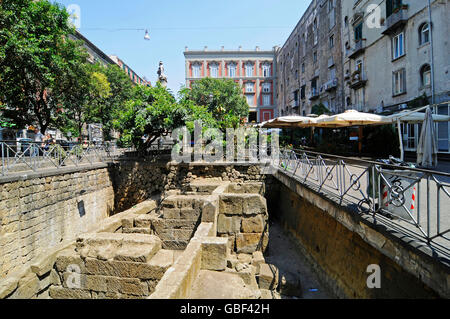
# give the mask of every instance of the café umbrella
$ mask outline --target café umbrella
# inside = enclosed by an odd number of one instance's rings
[[[423,123],[422,130],[420,138],[417,149],[417,164],[423,167],[430,168],[437,166],[437,153],[438,153],[435,128],[432,113],[431,108],[428,107],[425,114],[425,119]]]

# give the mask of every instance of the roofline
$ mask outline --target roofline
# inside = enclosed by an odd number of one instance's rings
[[[116,64],[111,58],[94,44],[83,35],[77,30],[75,30],[75,32],[74,36],[78,38],[83,41],[95,51],[105,60],[110,64]]]

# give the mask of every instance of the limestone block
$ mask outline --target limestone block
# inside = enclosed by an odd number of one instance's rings
[[[202,251],[202,269],[207,270],[211,270],[222,271],[226,269],[227,265],[228,238],[208,238],[202,239],[202,245],[201,243]]]
[[[263,217],[261,215],[257,215],[257,216],[243,218],[242,220],[241,227],[241,232],[246,233],[261,233],[264,231],[265,225]]]
[[[130,245],[121,248],[115,252],[114,260],[121,261],[139,262],[144,263],[148,262],[157,254],[160,249],[160,247],[156,245],[141,245],[137,247]]]
[[[134,234],[112,233],[90,233],[81,235],[77,239],[77,248],[81,248],[86,246],[95,247],[99,247],[103,246],[112,245],[119,247],[125,244],[136,245],[157,245],[160,243],[160,239],[156,236],[141,234]]]
[[[49,294],[51,298],[56,299],[91,299],[92,296],[90,291],[81,290],[77,289],[73,289],[65,288],[57,286],[51,286],[49,289]]]
[[[242,253],[237,255],[238,261],[242,263],[251,264],[252,262],[252,255],[250,254],[246,254]]]
[[[196,221],[200,218],[201,212],[201,210],[197,208],[198,209],[186,208],[181,208],[180,213],[180,219],[187,220],[196,220]]]
[[[158,279],[160,274],[160,270],[147,263],[141,263],[118,261],[103,261],[91,258],[87,258],[85,262],[86,273],[90,275],[96,275],[116,277],[133,278],[138,278],[143,280]]]
[[[46,277],[40,278],[39,285],[39,291],[42,291],[52,285],[61,285],[60,277],[59,277],[57,273],[53,268]]]
[[[127,234],[142,234],[151,235],[152,233],[151,229],[148,227],[136,227],[132,228],[124,228],[122,229],[122,233]]]
[[[17,288],[19,280],[19,278],[14,276],[9,276],[5,279],[2,278],[1,282],[0,280],[0,299],[3,299],[9,295]]]
[[[219,212],[218,199],[217,201],[217,197],[215,200],[209,200],[205,201],[203,205],[201,215],[202,213],[202,222],[206,222],[215,223],[217,219],[217,216]]]
[[[140,215],[134,219],[134,227],[141,228],[148,228],[152,225],[152,221],[156,218],[154,216],[148,215]]]
[[[178,208],[170,208],[164,207],[163,209],[163,213],[164,219],[180,219],[180,209]]]
[[[24,277],[19,281],[17,289],[13,293],[10,298],[13,299],[30,299],[34,296],[39,292],[39,278],[34,273],[30,273]]]
[[[215,234],[214,229],[214,225],[215,224],[211,223],[202,222],[197,228],[197,229],[194,235],[194,238],[211,237],[213,237]]]
[[[256,274],[259,274],[260,269],[260,265],[265,263],[265,259],[262,253],[263,252],[258,251],[256,252],[254,252],[252,258],[252,267],[253,265],[256,269]]]
[[[264,300],[273,299],[272,291],[270,290],[264,289],[260,289],[261,295],[261,299],[266,299]]]
[[[125,228],[130,228],[134,227],[134,217],[129,217],[127,218],[123,218],[121,221],[122,227]]]
[[[265,198],[259,195],[249,194],[245,195],[243,195],[243,213],[247,215],[256,215],[261,214],[266,215],[267,213],[267,202]]]
[[[281,274],[280,278],[279,287],[279,291],[281,295],[297,297],[302,297],[302,289],[301,282],[299,276],[289,272],[285,272]]]
[[[236,253],[242,253],[251,254],[256,251],[260,250],[265,251],[268,243],[268,237],[266,234],[248,233],[243,233],[236,235]]]
[[[258,284],[260,289],[276,290],[278,286],[279,280],[279,271],[277,267],[273,265],[266,264],[262,264],[260,267],[260,272],[258,276]]]
[[[228,217],[224,214],[220,214],[218,217],[217,228],[217,232],[221,234],[224,234],[233,233],[233,230],[232,217]]]
[[[136,296],[144,296],[148,295],[148,286],[146,283],[142,283],[139,279],[132,278],[128,278],[106,277],[107,289],[107,293],[118,293]]]
[[[170,250],[165,250],[161,249],[149,262],[149,265],[153,268],[154,272],[153,273],[153,277],[158,280],[162,278],[167,270],[168,269],[173,265],[174,261],[174,252]]]
[[[241,215],[243,211],[243,199],[241,195],[227,194],[223,194],[225,195],[220,195],[219,205],[220,213],[222,213],[228,215]]]
[[[227,259],[227,267],[231,269],[235,269],[235,268],[239,262],[237,257],[238,256],[234,254],[230,254]]]

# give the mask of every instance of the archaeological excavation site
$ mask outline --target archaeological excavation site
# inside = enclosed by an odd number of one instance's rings
[[[295,181],[281,171],[274,171],[261,164],[180,164],[134,160],[116,160],[115,162],[82,168],[76,167],[1,179],[0,225],[0,298],[16,299],[274,299],[440,297],[447,295],[448,276],[446,268],[432,258],[407,246],[389,234],[373,227],[368,221]],[[370,289],[367,285],[367,265],[381,265],[383,289]]]

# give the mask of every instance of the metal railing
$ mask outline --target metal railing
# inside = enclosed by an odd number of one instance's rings
[[[60,168],[70,166],[91,165],[97,163],[110,161],[119,156],[123,155],[126,149],[121,149],[110,143],[75,143],[55,144],[57,143],[48,144],[44,142],[18,141],[0,141],[0,149],[1,153],[0,166],[0,172],[1,176],[6,176],[23,172],[30,171],[36,172],[43,169]]]
[[[366,161],[300,150],[283,149],[280,153],[279,169],[283,171],[300,182],[308,185],[320,193],[324,193],[342,205],[353,206],[360,214],[371,214],[375,219],[407,233],[438,245],[446,252],[450,252],[450,179],[450,173],[432,171],[371,161]]]

